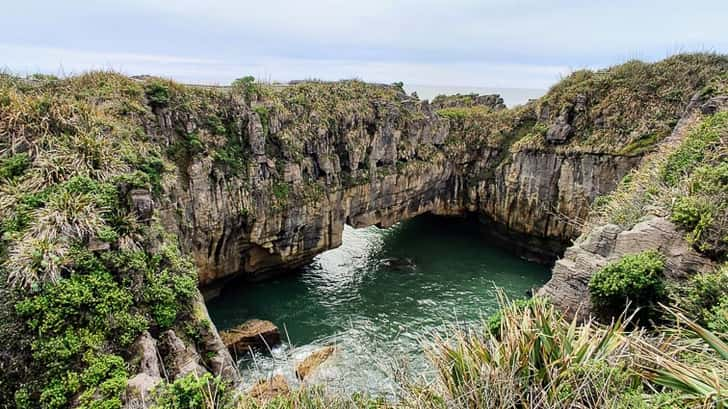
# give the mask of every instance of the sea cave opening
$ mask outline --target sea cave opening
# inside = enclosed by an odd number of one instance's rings
[[[341,246],[323,253],[293,274],[283,275],[260,283],[232,282],[225,286],[219,296],[208,302],[210,316],[220,330],[230,329],[250,319],[269,320],[279,327],[284,342],[278,347],[235,357],[248,384],[279,374],[296,383],[295,363],[323,346],[335,345],[337,352],[318,369],[312,381],[344,393],[359,391],[388,395],[395,394],[392,369],[406,367],[409,373],[421,374],[429,370],[423,349],[436,333],[444,335],[454,326],[479,325],[497,310],[496,288],[500,288],[511,298],[524,298],[531,290],[544,284],[550,276],[549,266],[525,260],[495,236],[483,234],[484,225],[473,218],[444,217],[425,214],[384,229],[375,226],[356,229],[346,225]]]

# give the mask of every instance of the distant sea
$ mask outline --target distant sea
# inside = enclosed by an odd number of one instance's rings
[[[463,94],[475,93],[480,94],[499,94],[504,100],[505,104],[509,107],[525,103],[530,99],[538,98],[544,95],[547,91],[546,89],[514,88],[469,87],[465,86],[445,86],[405,84],[405,91],[409,93],[416,92],[420,99],[426,99],[431,100],[438,95],[442,94],[449,95],[458,93]]]

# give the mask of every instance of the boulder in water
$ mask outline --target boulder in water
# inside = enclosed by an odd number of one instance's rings
[[[239,326],[227,331],[220,331],[220,336],[223,342],[232,354],[241,354],[247,352],[251,349],[267,350],[281,343],[281,337],[279,329],[271,322],[263,320],[254,319],[245,322]]]
[[[308,356],[296,366],[295,372],[298,379],[303,380],[312,373],[335,352],[334,346],[326,346],[314,352]]]
[[[413,271],[417,268],[414,262],[411,258],[402,258],[392,257],[380,260],[381,265],[399,271]]]

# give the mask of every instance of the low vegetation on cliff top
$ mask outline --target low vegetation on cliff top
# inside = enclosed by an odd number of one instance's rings
[[[191,262],[180,253],[176,239],[165,232],[154,214],[141,214],[131,197],[132,191],[158,192],[164,176],[172,166],[145,133],[144,123],[153,117],[148,104],[169,104],[171,88],[138,82],[110,73],[93,73],[62,80],[47,78],[30,81],[4,76],[0,80],[0,245],[0,278],[5,283],[0,291],[0,336],[4,341],[0,380],[0,407],[42,408],[109,408],[120,407],[128,376],[135,369],[129,361],[127,348],[143,330],[158,331],[176,326],[182,319],[196,325],[189,317],[189,302],[197,293],[197,272]]]
[[[553,150],[569,152],[587,152],[623,155],[639,155],[652,150],[657,143],[669,135],[691,98],[699,91],[718,90],[726,81],[718,82],[716,78],[728,71],[728,57],[716,54],[682,54],[654,63],[632,61],[602,70],[582,70],[574,72],[552,87],[543,98],[526,103],[527,109],[517,108],[504,111],[492,111],[479,106],[442,109],[441,113],[451,119],[456,130],[460,130],[463,138],[475,139],[485,136],[504,126],[527,125],[527,130],[515,133],[503,128],[505,134],[517,139],[513,145],[512,150]],[[548,133],[559,125],[565,139],[549,142]]]
[[[728,252],[728,158],[728,112],[724,111],[699,119],[685,130],[687,134],[681,143],[662,144],[660,150],[647,158],[651,166],[643,166],[628,174],[613,193],[596,200],[590,224],[614,223],[626,228],[631,227],[644,217],[650,215],[668,217],[686,231],[686,239],[699,251],[719,260],[724,259]]]

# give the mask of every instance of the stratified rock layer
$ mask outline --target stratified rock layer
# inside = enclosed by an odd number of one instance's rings
[[[224,344],[233,355],[237,356],[248,352],[252,349],[267,350],[276,346],[281,343],[281,336],[278,328],[272,322],[268,321],[253,319],[246,322],[232,329],[220,332],[220,337]]]
[[[306,112],[294,118],[288,110],[271,108],[266,114],[265,127],[256,109],[231,102],[227,114],[239,123],[235,137],[249,145],[252,157],[241,177],[222,173],[212,154],[199,154],[180,164],[179,175],[166,189],[168,201],[162,204],[163,223],[172,231],[177,232],[186,251],[196,259],[202,287],[236,275],[255,281],[308,262],[317,254],[340,245],[345,223],[357,228],[373,225],[385,227],[420,214],[457,215],[476,213],[492,224],[493,232],[505,238],[516,237],[513,244],[538,261],[552,261],[578,233],[578,221],[585,216],[593,199],[612,190],[625,173],[639,162],[641,157],[540,148],[509,148],[522,134],[509,134],[492,141],[479,134],[451,128],[451,122],[434,112],[429,104],[399,93],[389,98],[368,100],[360,110],[342,113],[323,127]],[[163,110],[157,112],[161,128],[155,132],[175,145],[180,137],[175,129],[181,128],[211,140],[197,118],[175,118]],[[520,108],[521,120],[532,125],[536,118],[536,107]],[[300,146],[293,148],[280,139],[300,136]],[[537,245],[524,244],[519,235],[538,241]],[[345,106],[350,100],[339,100],[337,104]]]

